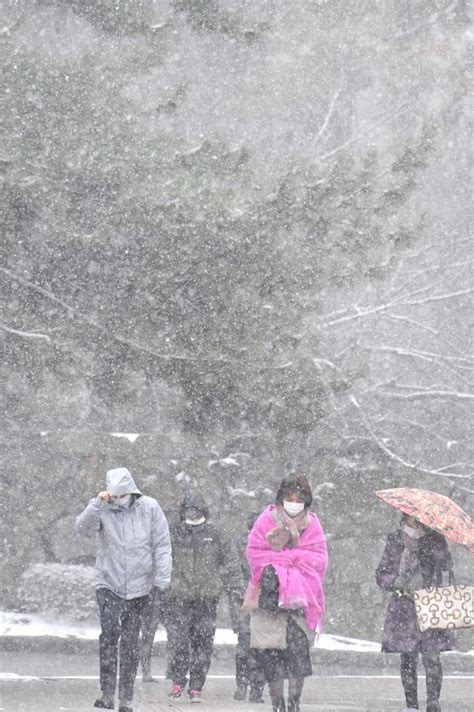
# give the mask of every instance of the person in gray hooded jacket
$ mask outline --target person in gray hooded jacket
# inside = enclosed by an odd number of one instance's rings
[[[83,536],[97,536],[96,581],[96,595],[99,607],[101,630],[99,641],[101,697],[95,701],[94,706],[103,709],[113,709],[117,677],[117,667],[119,659],[119,712],[133,712],[131,705],[139,658],[139,642],[140,620],[149,601],[149,595],[153,588],[158,594],[169,586],[172,565],[170,535],[167,520],[156,499],[142,495],[128,469],[123,467],[107,471],[106,477],[107,489],[98,493],[76,519],[76,530]]]

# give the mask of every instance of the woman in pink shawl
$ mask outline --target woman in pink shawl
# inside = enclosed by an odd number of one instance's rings
[[[256,521],[249,536],[247,554],[251,577],[245,596],[243,608],[251,610],[251,646],[262,650],[262,657],[274,712],[299,712],[301,695],[305,677],[312,674],[310,648],[320,627],[324,610],[323,582],[328,560],[325,536],[316,514],[308,511],[313,499],[311,489],[304,474],[292,474],[281,481],[275,504],[266,508]],[[288,678],[288,707],[284,698],[284,678]]]

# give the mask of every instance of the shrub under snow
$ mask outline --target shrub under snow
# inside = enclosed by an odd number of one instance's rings
[[[21,577],[21,581],[18,591],[18,609],[24,612],[39,613],[60,618],[66,620],[81,622],[88,622],[97,619],[97,609],[94,585],[94,568],[86,566],[52,563],[39,563],[30,566]]]

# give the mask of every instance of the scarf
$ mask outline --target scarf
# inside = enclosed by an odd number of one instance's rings
[[[301,513],[294,517],[289,516],[282,505],[277,505],[272,512],[272,516],[278,526],[266,533],[266,538],[273,551],[280,551],[287,547],[297,547],[300,542],[300,532],[304,531],[308,526],[310,522],[310,518],[308,513],[305,509]]]
[[[290,610],[303,609],[309,630],[315,631],[321,624],[324,608],[323,582],[328,561],[325,535],[315,513],[305,513],[303,518],[299,515],[292,520],[299,542],[297,546],[287,546],[281,549],[281,540],[278,538],[279,549],[275,549],[275,537],[282,537],[281,532],[274,533],[276,520],[286,522],[285,518],[280,519],[278,508],[271,504],[257,519],[248,538],[247,557],[251,574],[251,578],[246,591],[242,608],[246,610],[252,610],[258,607],[261,577],[266,566],[273,566],[279,582],[279,606],[283,609]],[[293,535],[279,525],[277,529],[283,531],[287,542],[293,541]],[[303,524],[307,516],[308,522],[306,528]],[[269,538],[273,540],[273,545],[270,544]]]

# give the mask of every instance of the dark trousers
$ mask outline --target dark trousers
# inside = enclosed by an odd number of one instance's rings
[[[262,651],[250,648],[250,630],[244,630],[238,632],[238,640],[235,657],[236,679],[237,686],[245,688],[250,687],[251,693],[256,695],[261,696],[265,683],[265,674],[263,670],[263,662],[261,658]]]
[[[99,640],[100,670],[100,687],[103,693],[113,696],[116,688],[118,659],[119,661],[119,699],[132,700],[134,686],[139,660],[139,637],[141,616],[148,602],[148,596],[125,600],[106,588],[99,588],[96,592],[99,609],[101,629]]]
[[[145,608],[142,616],[141,625],[141,660],[142,670],[145,675],[151,674],[151,662],[154,639],[159,622],[164,622],[163,611],[159,601],[152,595],[150,595],[148,604]]]
[[[418,664],[418,653],[401,653],[401,677],[406,699],[407,707],[411,707],[418,708],[417,670]],[[424,665],[426,676],[426,680],[427,702],[438,702],[441,690],[443,674],[439,653],[422,653],[422,660]]]
[[[168,670],[167,674],[174,682],[184,686],[189,672],[189,690],[201,690],[205,682],[210,664],[213,647],[216,624],[217,606],[217,599],[200,599],[182,600],[174,598],[169,601],[169,608],[166,622],[168,641]]]

